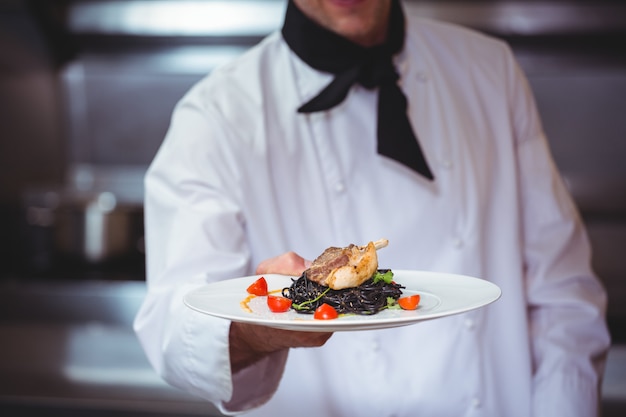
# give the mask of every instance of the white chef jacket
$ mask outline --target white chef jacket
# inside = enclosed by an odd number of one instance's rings
[[[409,22],[405,49],[396,59],[402,88],[409,99],[409,116],[436,179],[432,183],[400,164],[376,153],[376,93],[355,85],[344,102],[329,111],[298,115],[295,110],[329,83],[333,76],[313,70],[292,53],[278,32],[247,53],[203,79],[176,106],[168,135],[146,175],[147,295],[134,326],[151,364],[168,382],[215,403],[226,414],[249,411],[252,416],[301,415],[332,416],[595,416],[604,357],[610,341],[604,319],[606,298],[602,287],[590,269],[590,247],[577,213],[554,166],[529,88],[508,47],[502,42],[459,27],[418,18]],[[292,250],[311,260],[328,247],[364,242],[388,237],[390,246],[379,252],[379,267],[469,274],[493,282],[502,288],[502,298],[484,309],[395,329],[337,333],[322,347],[278,353],[231,377],[228,352],[228,321],[195,312],[183,304],[184,293],[206,283],[253,274],[259,261]]]

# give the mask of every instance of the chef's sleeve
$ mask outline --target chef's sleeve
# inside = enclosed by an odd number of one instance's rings
[[[533,391],[532,416],[547,417],[558,415],[573,417],[597,416],[600,400],[600,388],[606,356],[610,342],[605,316],[607,297],[604,289],[591,268],[591,249],[582,221],[551,156],[547,140],[542,128],[535,103],[526,80],[515,62],[511,59],[509,92],[512,102],[511,109],[518,141],[517,146],[523,209],[525,275],[533,359]]]
[[[230,369],[228,338],[230,322],[194,311],[182,302],[186,293],[207,283],[251,274],[250,255],[245,236],[245,226],[240,207],[236,183],[238,177],[236,156],[229,149],[229,132],[220,121],[217,111],[209,106],[203,96],[193,90],[176,106],[168,133],[146,175],[145,182],[145,230],[147,266],[147,294],[134,323],[136,333],[152,366],[170,384],[214,403],[223,413],[234,414],[261,405],[269,399],[277,388],[286,358],[285,351],[272,355],[234,376]]]

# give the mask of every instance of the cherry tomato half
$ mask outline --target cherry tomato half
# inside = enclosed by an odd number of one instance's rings
[[[289,310],[291,306],[292,302],[290,299],[280,296],[268,295],[267,299],[267,303],[269,308],[272,312],[285,312]]]
[[[337,311],[331,306],[325,303],[324,303],[317,308],[314,313],[314,319],[325,320],[335,319],[339,316],[338,315]]]
[[[416,309],[418,305],[420,300],[420,296],[419,294],[415,294],[398,299],[398,303],[402,309],[407,310],[414,310]]]
[[[268,294],[268,285],[266,280],[264,277],[260,277],[253,283],[247,288],[247,292],[254,295],[260,296],[264,296]]]

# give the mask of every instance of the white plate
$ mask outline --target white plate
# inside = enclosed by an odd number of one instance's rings
[[[288,330],[328,332],[378,329],[408,325],[423,321],[465,312],[485,306],[497,300],[501,294],[500,288],[491,282],[469,276],[432,272],[399,270],[394,272],[394,281],[406,287],[403,291],[403,295],[420,294],[420,303],[417,309],[412,311],[398,310],[383,310],[377,314],[368,316],[354,315],[344,315],[332,320],[317,320],[308,314],[299,314],[292,310],[285,313],[272,313],[267,306],[265,297],[253,297],[248,304],[250,312],[241,305],[248,295],[245,289],[261,275],[238,278],[212,283],[190,292],[184,298],[185,304],[196,311],[233,321],[250,323]],[[292,277],[281,275],[265,274],[269,291],[278,290],[290,286]]]

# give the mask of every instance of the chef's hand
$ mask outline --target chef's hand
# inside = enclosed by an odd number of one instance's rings
[[[333,333],[304,332],[276,329],[268,327],[237,322],[233,322],[230,327],[229,342],[230,359],[232,372],[235,373],[261,359],[265,356],[274,352],[296,347],[318,347],[323,345]],[[310,263],[295,253],[289,252],[259,263],[256,273],[260,275],[273,273],[287,275],[300,276]]]

